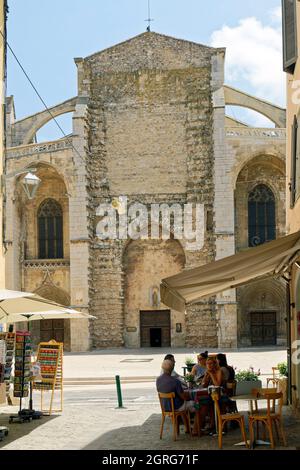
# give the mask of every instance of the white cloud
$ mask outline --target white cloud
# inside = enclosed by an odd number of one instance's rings
[[[279,6],[270,11],[270,16],[271,20],[275,23],[280,23],[281,25],[282,17],[282,8],[283,7]]]
[[[238,25],[234,27],[230,27],[226,25],[212,34],[211,43],[212,47],[226,47],[226,55],[225,82],[230,85],[238,87],[247,92],[254,94],[259,97],[270,101],[281,106],[285,106],[285,75],[282,69],[282,43],[281,26],[279,22],[281,15],[280,9],[275,9],[270,12],[270,19],[273,18],[273,25],[265,25],[255,17],[250,17],[240,20]]]

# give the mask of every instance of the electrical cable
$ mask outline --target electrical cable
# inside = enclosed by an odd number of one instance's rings
[[[30,84],[34,91],[45,108],[45,109],[49,114],[61,132],[63,136],[67,139],[67,142],[71,144],[72,148],[80,158],[83,162],[85,162],[84,158],[82,156],[79,152],[74,146],[73,143],[60,125],[55,116],[54,116],[41,95],[32,81],[25,69],[12,48],[6,39],[4,35],[0,29],[0,32],[7,47],[9,49],[26,78]]]

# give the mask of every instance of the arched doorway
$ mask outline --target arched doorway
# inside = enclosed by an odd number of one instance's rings
[[[159,293],[159,286],[161,279],[180,272],[185,266],[185,256],[183,248],[177,240],[136,240],[129,243],[124,251],[123,260],[125,296],[124,301],[125,330],[124,335],[126,347],[152,347],[185,346],[185,318],[184,314],[170,310],[161,303]]]
[[[284,284],[279,281],[270,279],[271,280],[259,281],[238,289],[238,328],[239,346],[249,346],[258,347],[282,345],[286,345],[286,292]]]

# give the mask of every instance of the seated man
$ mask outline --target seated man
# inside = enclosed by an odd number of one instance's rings
[[[164,360],[170,360],[173,364],[173,370],[171,374],[172,377],[179,379],[184,389],[187,389],[188,387],[186,382],[185,381],[184,377],[179,374],[175,371],[175,363],[176,363],[174,355],[170,354],[167,354],[164,358]],[[161,368],[161,376],[164,372]]]
[[[174,355],[170,354],[167,354],[164,358],[164,360],[168,360],[172,362],[173,364],[173,369],[171,375],[172,377],[179,378],[180,380],[180,376],[175,370],[175,363],[176,363]],[[161,368],[161,376],[164,372]]]
[[[176,411],[190,410],[190,411],[194,412],[195,410],[193,401],[185,399],[184,391],[182,385],[180,381],[177,377],[173,377],[172,373],[174,369],[174,362],[168,359],[163,361],[162,365],[162,369],[163,373],[157,378],[156,383],[157,391],[163,393],[175,393],[174,403],[174,407]],[[165,411],[171,411],[171,405],[169,400],[163,399],[163,404]]]

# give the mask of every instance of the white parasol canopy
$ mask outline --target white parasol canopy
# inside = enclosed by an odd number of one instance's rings
[[[0,290],[0,323],[14,323],[19,322],[50,319],[93,319],[94,317],[86,313],[80,312],[71,308],[65,307],[50,300],[45,299],[33,293],[7,290]]]

